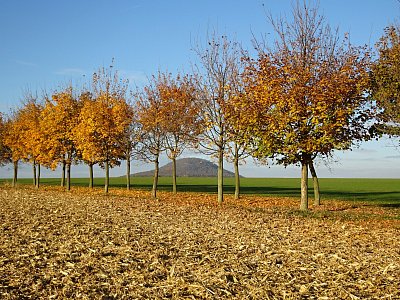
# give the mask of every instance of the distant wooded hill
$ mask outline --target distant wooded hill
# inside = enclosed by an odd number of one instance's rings
[[[204,159],[196,158],[183,158],[176,161],[177,177],[217,177],[217,172],[218,168],[216,164],[213,163]],[[168,177],[172,176],[172,162],[164,166],[160,167],[159,176],[164,177]],[[154,175],[154,170],[150,170],[152,171],[141,172],[133,174],[130,176],[141,177],[150,177]],[[224,169],[224,177],[234,177],[234,173]]]

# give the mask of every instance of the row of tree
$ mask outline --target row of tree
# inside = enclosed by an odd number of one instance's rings
[[[236,177],[235,197],[239,197],[239,161],[250,155],[262,161],[270,159],[282,165],[301,164],[301,209],[308,209],[308,169],[314,178],[315,204],[319,204],[319,187],[314,165],[315,158],[326,159],[336,150],[349,149],[356,143],[384,133],[399,135],[400,123],[399,103],[400,87],[400,29],[396,26],[389,27],[377,45],[379,57],[373,62],[369,49],[352,46],[346,37],[340,41],[338,33],[330,28],[316,8],[298,2],[293,8],[293,21],[269,18],[278,38],[272,46],[254,42],[259,56],[254,60],[234,42],[214,34],[209,39],[207,47],[196,49],[200,63],[194,69],[193,75],[176,75],[160,72],[141,90],[129,93],[127,81],[120,79],[113,67],[99,69],[92,77],[90,88],[74,89],[70,86],[44,96],[41,102],[36,95],[27,94],[22,107],[0,122],[1,146],[1,161],[14,163],[14,185],[17,179],[18,161],[32,162],[35,186],[39,187],[40,165],[51,168],[61,165],[63,170],[61,184],[70,189],[71,164],[81,161],[89,166],[91,188],[93,184],[93,165],[98,164],[105,169],[105,191],[108,192],[109,168],[127,162],[127,187],[130,187],[130,163],[132,158],[148,160],[156,164],[152,193],[156,197],[160,153],[166,152],[173,163],[173,191],[176,192],[176,158],[188,147],[202,151],[218,160],[218,201],[223,202],[223,160],[227,157],[234,161]]]

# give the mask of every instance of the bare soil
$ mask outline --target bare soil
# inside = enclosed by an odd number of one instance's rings
[[[114,190],[107,197],[99,190],[77,189],[68,193],[56,188],[45,187],[38,191],[33,189],[0,187],[0,299],[219,299],[223,298],[236,299],[400,299],[400,232],[399,209],[376,207],[330,201],[308,213],[297,212],[297,199],[247,197],[237,202],[228,197],[224,205],[218,206],[214,195],[182,193],[175,196],[169,193],[161,193],[158,200],[151,199],[146,192]]]

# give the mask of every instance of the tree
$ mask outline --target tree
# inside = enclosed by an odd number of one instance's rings
[[[391,25],[385,29],[385,33],[376,45],[379,56],[372,66],[372,81],[371,79],[372,95],[373,99],[377,100],[378,106],[381,111],[379,115],[379,123],[375,127],[380,133],[384,133],[393,136],[400,136],[400,25]]]
[[[340,43],[336,33],[334,33],[319,14],[317,8],[312,8],[298,2],[293,8],[293,23],[283,20],[276,21],[270,18],[278,37],[274,47],[260,50],[257,61],[247,58],[248,65],[243,75],[245,84],[246,97],[236,97],[235,106],[242,111],[242,118],[241,128],[245,136],[253,146],[254,154],[259,157],[272,157],[280,164],[301,164],[301,200],[300,209],[308,210],[308,168],[317,156],[324,157],[330,156],[335,149],[349,149],[355,142],[369,138],[369,126],[368,122],[371,118],[371,104],[365,94],[368,84],[367,76],[369,56],[362,48],[353,47],[346,38]]]
[[[226,36],[218,37],[214,34],[208,41],[208,46],[205,50],[198,47],[196,51],[199,57],[201,66],[203,71],[203,76],[198,78],[198,93],[202,108],[201,114],[205,130],[199,135],[199,142],[200,150],[205,154],[217,157],[218,163],[218,203],[223,203],[223,161],[228,139],[224,109],[225,104],[230,101],[234,95],[234,90],[230,87],[234,86],[238,75],[238,66],[240,59],[239,47],[236,42],[229,41]],[[198,67],[197,74],[202,74],[202,72]]]
[[[94,163],[99,163],[100,166],[105,169],[105,193],[108,193],[109,187],[109,168],[120,164],[120,160],[124,158],[120,142],[123,138],[127,127],[131,121],[131,116],[128,112],[129,108],[126,102],[126,98],[127,82],[119,78],[118,72],[114,71],[112,65],[108,68],[101,68],[92,76],[92,93],[84,92],[80,98],[84,98],[80,112],[77,125],[73,131],[74,138],[76,145],[78,151],[83,160],[89,163],[92,179],[92,167]]]
[[[233,162],[234,166],[235,182],[235,189],[234,198],[239,200],[240,194],[240,181],[239,164],[251,155],[248,141],[243,136],[243,131],[246,128],[241,126],[242,114],[241,109],[237,109],[232,100],[225,103],[224,108],[225,121],[228,138],[228,142],[226,152],[227,160]],[[245,92],[243,89],[243,82],[241,81],[241,77],[239,74],[233,78],[237,80],[229,87],[233,96],[232,99],[240,97],[245,97]],[[241,67],[238,71],[242,71]]]
[[[43,110],[41,116],[40,126],[45,136],[45,150],[43,153],[42,157],[45,156],[49,167],[54,168],[61,163],[63,172],[62,175],[61,185],[64,186],[65,182],[65,169],[67,173],[66,189],[70,191],[71,181],[71,165],[76,159],[76,149],[73,137],[73,130],[76,126],[78,122],[79,111],[80,107],[79,101],[74,96],[72,86],[70,86],[54,93],[46,102]]]
[[[178,74],[174,79],[171,74],[159,73],[156,85],[160,97],[161,119],[163,129],[165,132],[165,148],[168,156],[172,161],[173,171],[172,169],[173,189],[173,193],[177,193],[176,170],[176,160],[188,146],[197,144],[198,136],[202,129],[200,114],[200,108],[199,104],[195,99],[195,88],[191,79],[187,76],[182,76]]]
[[[6,146],[5,142],[6,128],[6,121],[4,118],[2,113],[0,113],[0,166],[7,163],[11,162],[10,157],[10,149]]]
[[[36,96],[29,92],[24,95],[24,102],[22,107],[13,112],[11,116],[6,123],[4,133],[4,143],[10,152],[10,159],[12,160],[14,167],[13,186],[15,187],[17,182],[18,166],[19,161],[29,162],[32,163],[33,169],[33,183],[38,189],[40,178],[40,163],[42,159],[43,147],[41,132],[39,121],[42,107],[38,102]]]
[[[165,150],[166,131],[164,127],[163,116],[164,112],[162,108],[162,104],[158,82],[158,78],[153,76],[152,80],[150,82],[138,96],[138,119],[141,129],[141,137],[137,152],[142,159],[149,162],[153,162],[155,167],[154,172],[152,191],[152,197],[157,198],[157,193],[159,170],[159,157],[161,152]]]

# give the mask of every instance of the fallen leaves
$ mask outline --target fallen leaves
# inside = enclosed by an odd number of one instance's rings
[[[159,193],[159,200],[153,200],[142,191],[113,191],[108,197],[96,190],[77,189],[69,193],[49,188],[45,191],[6,189],[1,190],[0,201],[1,240],[0,249],[0,295],[2,299],[37,298],[59,299],[66,298],[98,299],[143,298],[176,298],[299,299],[361,299],[400,298],[400,240],[398,220],[392,220],[381,227],[379,218],[340,217],[343,211],[338,209],[335,214],[322,217],[293,213],[297,203],[294,199],[250,197],[238,201],[228,198],[224,205],[218,206],[213,195],[183,193],[176,196],[169,193]],[[367,214],[373,213],[373,208],[367,207]],[[361,213],[355,207],[354,217]]]

